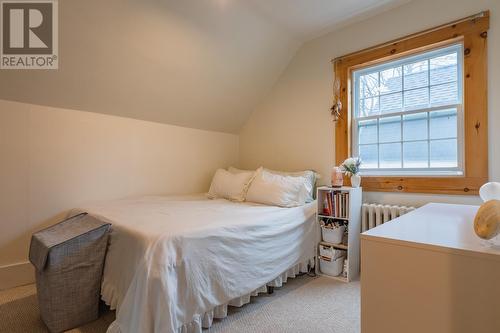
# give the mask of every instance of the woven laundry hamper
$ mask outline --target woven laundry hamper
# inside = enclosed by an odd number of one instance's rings
[[[83,213],[69,218],[57,224],[33,234],[31,240],[29,258],[31,262],[35,267],[37,292],[41,317],[51,332],[59,332],[73,328],[94,320],[98,318],[99,312],[100,287],[110,228],[110,224],[102,222],[90,215]]]

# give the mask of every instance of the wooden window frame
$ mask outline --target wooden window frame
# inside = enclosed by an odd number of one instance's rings
[[[487,32],[489,28],[489,10],[481,13],[431,29],[361,51],[345,55],[333,60],[335,80],[341,84],[338,98],[344,107],[336,123],[335,130],[335,149],[336,165],[340,165],[351,154],[351,127],[352,109],[351,74],[353,70],[409,55],[422,52],[459,41],[463,43],[464,56],[463,62],[464,150],[464,176],[363,176],[362,186],[365,191],[426,193],[445,194],[458,194],[467,195],[478,194],[479,188],[488,181],[488,120],[487,97]],[[345,178],[345,183],[350,184],[349,179]]]

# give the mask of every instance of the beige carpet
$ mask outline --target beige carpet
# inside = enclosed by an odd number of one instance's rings
[[[360,325],[359,282],[354,282],[347,284],[324,278],[312,278],[304,276],[294,279],[290,279],[284,287],[276,289],[273,295],[262,295],[252,298],[252,302],[240,308],[231,307],[227,319],[215,321],[211,329],[205,332],[216,333],[238,332],[245,333],[259,333],[263,332],[272,333],[299,332],[360,333]],[[35,332],[48,332],[39,316],[35,285],[29,285],[0,292],[0,332],[18,333]],[[69,332],[94,333],[105,332],[115,315],[113,311],[105,311],[98,320]]]

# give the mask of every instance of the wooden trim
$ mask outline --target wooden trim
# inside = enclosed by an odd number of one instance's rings
[[[367,191],[404,192],[448,194],[477,194],[480,186],[488,181],[488,146],[487,83],[487,31],[489,27],[489,10],[445,25],[408,36],[404,38],[340,57],[334,60],[334,74],[336,79],[340,81],[340,91],[339,98],[344,107],[335,127],[335,147],[336,165],[341,164],[351,153],[351,70],[401,57],[409,54],[421,52],[461,40],[464,48],[464,142],[465,146],[464,157],[465,175],[461,177],[381,177],[363,176],[362,187]],[[349,178],[344,181],[349,185]]]
[[[446,28],[455,26],[460,23],[478,19],[485,17],[489,17],[489,11],[485,11],[454,21],[429,29],[413,34],[387,42],[358,51],[347,54],[340,57],[335,58],[331,60],[333,62],[349,57],[357,56],[363,53],[372,51],[375,49],[384,47],[403,42],[403,41],[414,38],[437,31]]]

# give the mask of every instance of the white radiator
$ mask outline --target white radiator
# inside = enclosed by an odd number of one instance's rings
[[[363,232],[407,213],[416,209],[414,207],[398,206],[391,205],[371,204],[366,203],[362,205],[362,219],[361,228]]]

